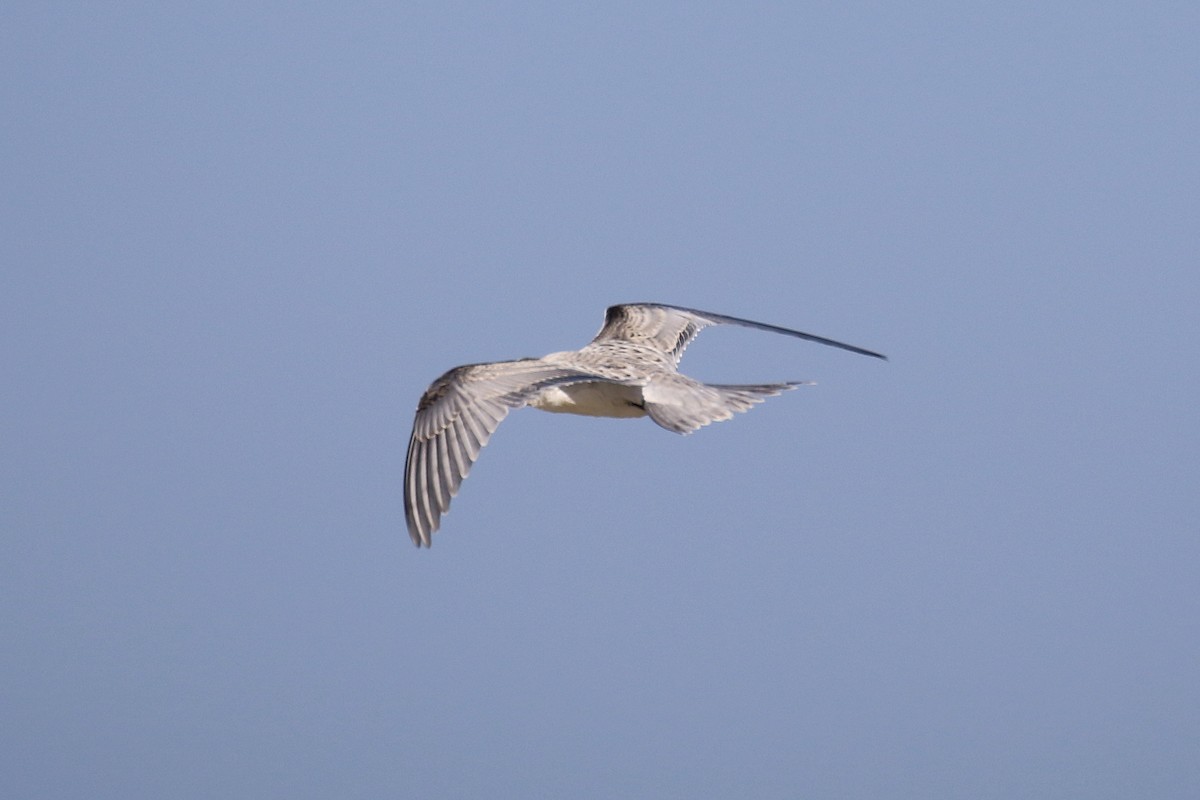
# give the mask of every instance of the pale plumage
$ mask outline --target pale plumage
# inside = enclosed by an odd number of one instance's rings
[[[795,382],[749,385],[705,384],[679,373],[676,368],[686,347],[704,327],[717,324],[734,324],[788,335],[878,358],[881,354],[811,334],[739,318],[668,305],[644,303],[608,307],[604,327],[582,350],[547,354],[542,358],[457,366],[434,381],[418,403],[405,469],[405,510],[409,534],[416,545],[430,546],[431,537],[483,446],[509,411],[526,405],[552,412],[623,418],[648,416],[662,428],[684,434],[744,411],[767,398],[802,384]]]

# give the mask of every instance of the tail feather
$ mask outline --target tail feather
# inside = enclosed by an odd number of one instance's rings
[[[747,385],[704,384],[678,375],[681,380],[655,381],[642,390],[647,413],[653,421],[665,429],[686,435],[710,423],[731,419],[735,412],[745,412],[767,398],[806,384],[801,382]]]

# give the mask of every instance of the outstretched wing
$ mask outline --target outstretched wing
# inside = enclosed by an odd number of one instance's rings
[[[510,410],[523,406],[542,389],[550,386],[596,379],[593,375],[546,364],[536,358],[517,361],[467,365],[454,368],[435,380],[419,400],[406,459],[404,497],[407,526],[414,545],[430,547],[432,535],[474,462],[496,428]]]
[[[716,324],[731,324],[783,334],[873,357],[887,359],[882,354],[838,341],[791,329],[715,313],[656,303],[619,304],[608,308],[604,325],[593,341],[625,340],[648,345],[670,356],[677,365],[685,349],[703,328]]]

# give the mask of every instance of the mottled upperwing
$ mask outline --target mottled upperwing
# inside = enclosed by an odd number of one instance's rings
[[[606,311],[604,325],[592,342],[617,341],[626,341],[647,346],[670,357],[677,366],[685,349],[702,329],[712,323],[703,316],[690,310],[659,304],[639,303],[610,306]]]

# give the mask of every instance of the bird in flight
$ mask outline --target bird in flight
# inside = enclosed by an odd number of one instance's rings
[[[778,333],[882,359],[882,354],[819,336],[759,322],[655,302],[609,306],[602,329],[591,342],[579,350],[554,353],[538,358],[455,366],[432,383],[418,403],[405,466],[404,504],[408,531],[415,545],[427,547],[466,475],[497,426],[511,410],[527,406],[550,412],[620,418],[650,417],[658,426],[685,435],[713,422],[726,420],[769,397],[804,384],[796,382],[744,385],[705,384],[678,372],[677,367],[686,347],[704,327],[728,323]]]

